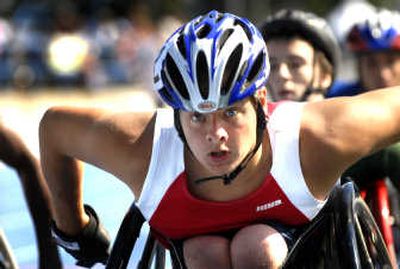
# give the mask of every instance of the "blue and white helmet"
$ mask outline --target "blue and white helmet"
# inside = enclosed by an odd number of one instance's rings
[[[377,11],[376,15],[370,17],[363,22],[353,26],[348,35],[347,40],[348,45],[351,51],[358,53],[367,52],[374,52],[391,50],[396,51],[400,51],[400,13],[396,11],[392,11],[383,9]]]
[[[154,71],[154,80],[155,88],[165,102],[176,110],[195,111],[202,113],[210,112],[223,108],[254,94],[256,90],[265,84],[270,70],[267,49],[262,36],[254,25],[246,19],[227,13],[220,13],[216,11],[212,11],[207,14],[196,18],[179,28],[164,44],[155,62]]]

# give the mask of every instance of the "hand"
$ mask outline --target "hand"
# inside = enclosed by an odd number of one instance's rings
[[[109,250],[108,250],[110,243],[109,237],[105,229],[101,224],[97,215],[93,208],[88,205],[85,205],[85,211],[89,216],[90,219],[88,224],[84,228],[81,233],[75,236],[69,236],[57,228],[54,222],[52,224],[52,233],[54,241],[77,260],[77,265],[89,268],[93,266],[96,263],[101,263],[106,264],[109,256]]]

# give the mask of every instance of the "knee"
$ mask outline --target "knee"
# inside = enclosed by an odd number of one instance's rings
[[[232,241],[231,248],[232,260],[233,268],[280,268],[282,265],[288,253],[288,249],[285,241],[279,232],[269,226],[262,224],[258,224],[243,228],[236,234]]]
[[[199,236],[185,240],[183,246],[183,250],[184,258],[186,265],[190,268],[230,268],[230,258],[229,247],[230,243],[228,239],[220,236]]]

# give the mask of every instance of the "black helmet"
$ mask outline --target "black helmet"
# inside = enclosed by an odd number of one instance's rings
[[[332,64],[334,72],[333,76],[335,76],[338,66],[340,55],[340,48],[337,40],[331,28],[326,20],[312,13],[296,10],[284,9],[268,17],[259,27],[265,41],[267,41],[275,37],[283,37],[300,36],[312,44],[316,48],[322,51],[325,55],[330,63]]]

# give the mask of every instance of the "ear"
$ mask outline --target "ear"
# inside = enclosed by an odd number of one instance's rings
[[[259,101],[263,108],[265,116],[269,114],[268,110],[267,101],[267,88],[264,86],[263,86],[256,91],[255,96]]]
[[[333,77],[330,73],[323,70],[320,63],[319,65],[318,63],[314,65],[314,76],[313,87],[318,89],[322,89],[326,91],[331,85],[333,81]]]
[[[332,80],[332,75],[327,73],[323,74],[325,73],[321,72],[320,77],[321,75],[320,88],[324,89],[328,89],[331,85],[333,81]]]
[[[255,93],[255,96],[259,101],[261,103],[263,107],[265,107],[267,103],[267,88],[264,86],[262,86],[262,87],[258,89]]]

